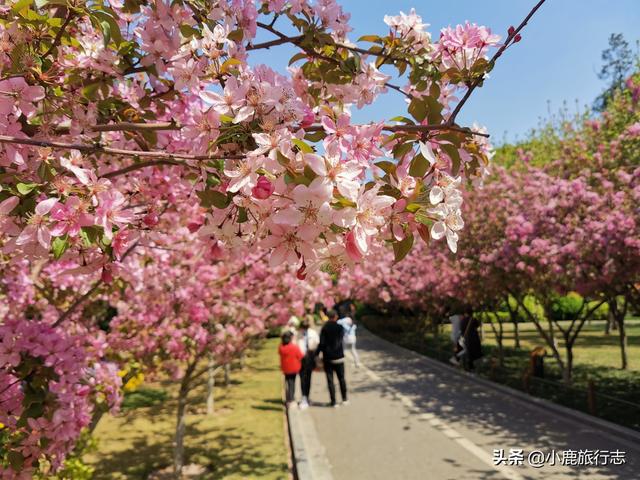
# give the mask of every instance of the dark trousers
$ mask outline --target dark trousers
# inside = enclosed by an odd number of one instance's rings
[[[286,402],[288,403],[293,401],[295,396],[295,386],[297,374],[285,374],[285,392]]]
[[[305,355],[302,361],[302,367],[300,372],[300,376],[302,396],[306,397],[308,398],[310,393],[312,372],[315,366],[315,355],[313,353]]]
[[[335,387],[333,377],[333,373],[335,372],[338,378],[342,398],[343,402],[347,400],[347,388],[345,378],[345,370],[344,363],[332,363],[329,361],[324,361],[324,369],[326,376],[332,406],[336,404],[336,400]]]

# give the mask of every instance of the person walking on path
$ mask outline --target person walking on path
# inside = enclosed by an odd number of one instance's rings
[[[343,346],[344,330],[337,322],[338,316],[335,310],[331,310],[327,312],[328,320],[322,327],[320,335],[320,341],[316,355],[322,353],[324,370],[326,375],[331,402],[331,406],[337,407],[335,388],[333,377],[335,373],[338,378],[343,404],[348,404],[347,393],[347,387],[345,377],[344,354]]]
[[[312,373],[316,364],[316,351],[318,347],[320,339],[317,333],[310,325],[309,321],[307,320],[301,324],[301,329],[298,333],[297,343],[304,355],[301,365],[300,375],[300,379],[302,394],[302,399],[299,405],[301,409],[306,409],[309,405],[309,399]]]
[[[482,357],[482,353],[481,342],[479,332],[479,322],[473,315],[473,311],[469,308],[463,316],[461,324],[461,333],[462,331],[460,342],[463,348],[463,353],[462,357],[464,370],[473,370],[475,361]]]
[[[359,357],[356,348],[356,329],[357,327],[351,316],[346,316],[340,319],[336,322],[343,327],[344,331],[344,335],[343,342],[344,348],[349,349],[353,357],[354,363],[356,368],[360,366]]]
[[[295,394],[295,381],[301,369],[301,361],[304,356],[301,350],[296,343],[292,342],[293,335],[287,331],[282,334],[282,342],[279,348],[280,361],[281,369],[285,377],[285,396],[287,405],[293,402]]]

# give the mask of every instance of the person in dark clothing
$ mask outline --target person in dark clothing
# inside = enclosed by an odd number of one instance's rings
[[[329,319],[323,326],[320,333],[320,342],[316,354],[322,353],[324,370],[326,375],[329,392],[332,406],[337,407],[334,379],[334,372],[338,378],[341,394],[343,404],[348,404],[347,393],[347,387],[345,378],[344,357],[343,344],[344,330],[342,326],[337,323],[338,315],[335,310],[329,310],[327,313]]]
[[[464,352],[463,359],[463,365],[466,370],[473,370],[474,366],[474,361],[478,359],[482,356],[481,342],[479,332],[479,323],[477,319],[473,317],[473,312],[469,309],[464,314],[461,324],[462,340]]]

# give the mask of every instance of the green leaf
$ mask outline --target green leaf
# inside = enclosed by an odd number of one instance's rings
[[[409,113],[419,122],[422,122],[426,118],[427,114],[427,108],[425,102],[421,99],[414,98],[411,102],[408,109]]]
[[[24,458],[21,453],[14,450],[10,450],[7,454],[7,458],[13,470],[17,472],[21,471],[24,463]]]
[[[414,215],[414,220],[419,223],[429,226],[433,221],[429,216],[428,212],[427,211],[424,207],[421,207]]]
[[[440,147],[451,159],[452,165],[452,175],[455,176],[457,175],[460,168],[461,160],[460,154],[457,147],[453,145],[449,144],[441,144]]]
[[[59,259],[64,253],[67,249],[69,245],[67,235],[61,237],[56,237],[51,241],[52,250],[55,259]]]
[[[227,73],[231,67],[235,65],[239,65],[243,62],[235,58],[229,58],[221,65],[220,69],[221,73]]]
[[[227,38],[235,42],[240,42],[244,39],[244,34],[242,29],[237,29],[227,34]]]
[[[16,186],[17,191],[22,195],[28,195],[34,188],[38,186],[38,184],[34,183],[18,183]]]
[[[205,190],[196,192],[201,201],[201,205],[207,208],[214,206],[220,209],[224,209],[230,204],[231,200],[227,195],[219,191],[215,190]]]
[[[102,20],[101,22],[100,20],[100,25],[103,35],[103,39],[105,47],[106,46],[110,43],[111,39],[111,25],[106,21]]]
[[[395,163],[388,161],[381,161],[377,163],[374,165],[381,169],[385,172],[389,174],[394,174],[396,170],[397,166]]]
[[[96,226],[81,227],[80,235],[83,241],[86,246],[90,246],[98,243],[99,240],[103,233],[103,228]]]
[[[19,0],[18,2],[14,4],[11,8],[12,12],[16,13],[19,12],[25,8],[29,7],[32,3],[31,0]]]
[[[298,147],[298,149],[304,153],[312,153],[315,151],[312,147],[302,140],[295,138],[291,141]]]
[[[409,233],[402,241],[393,243],[393,247],[395,258],[395,263],[399,262],[407,256],[411,249],[413,245],[414,239],[413,235]]]
[[[299,52],[291,57],[288,64],[290,66],[294,63],[302,59],[306,59],[308,57],[307,53],[303,52]]]
[[[395,145],[392,151],[394,158],[401,160],[408,152],[413,150],[413,143],[411,142],[408,142],[404,143],[400,143]]]
[[[415,122],[407,117],[401,116],[398,116],[391,118],[390,121],[397,122],[402,122],[406,124],[415,124]]]
[[[363,41],[377,43],[381,42],[381,37],[377,35],[364,35],[359,38],[358,41],[359,42]]]
[[[414,177],[419,178],[423,177],[429,169],[430,164],[426,158],[420,153],[415,156],[411,162],[409,170],[409,174]]]
[[[238,207],[238,212],[237,223],[243,223],[247,221],[248,220],[248,216],[246,208],[242,207]]]
[[[56,176],[56,172],[54,168],[43,161],[38,167],[37,172],[38,175],[42,181],[47,182],[51,181]]]
[[[288,157],[284,156],[278,149],[276,152],[276,154],[278,163],[285,167],[289,165],[290,161]]]
[[[181,24],[179,28],[180,32],[184,38],[189,38],[199,33],[196,29],[189,25],[185,24]]]
[[[326,132],[319,130],[319,131],[307,133],[305,134],[304,138],[309,141],[314,142],[318,142],[322,140],[326,137]]]

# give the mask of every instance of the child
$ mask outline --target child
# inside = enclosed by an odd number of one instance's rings
[[[301,369],[301,361],[304,356],[301,350],[292,340],[293,335],[288,330],[282,334],[282,343],[279,347],[279,350],[281,369],[285,376],[286,405],[293,402],[295,393],[295,381],[297,376]]]

